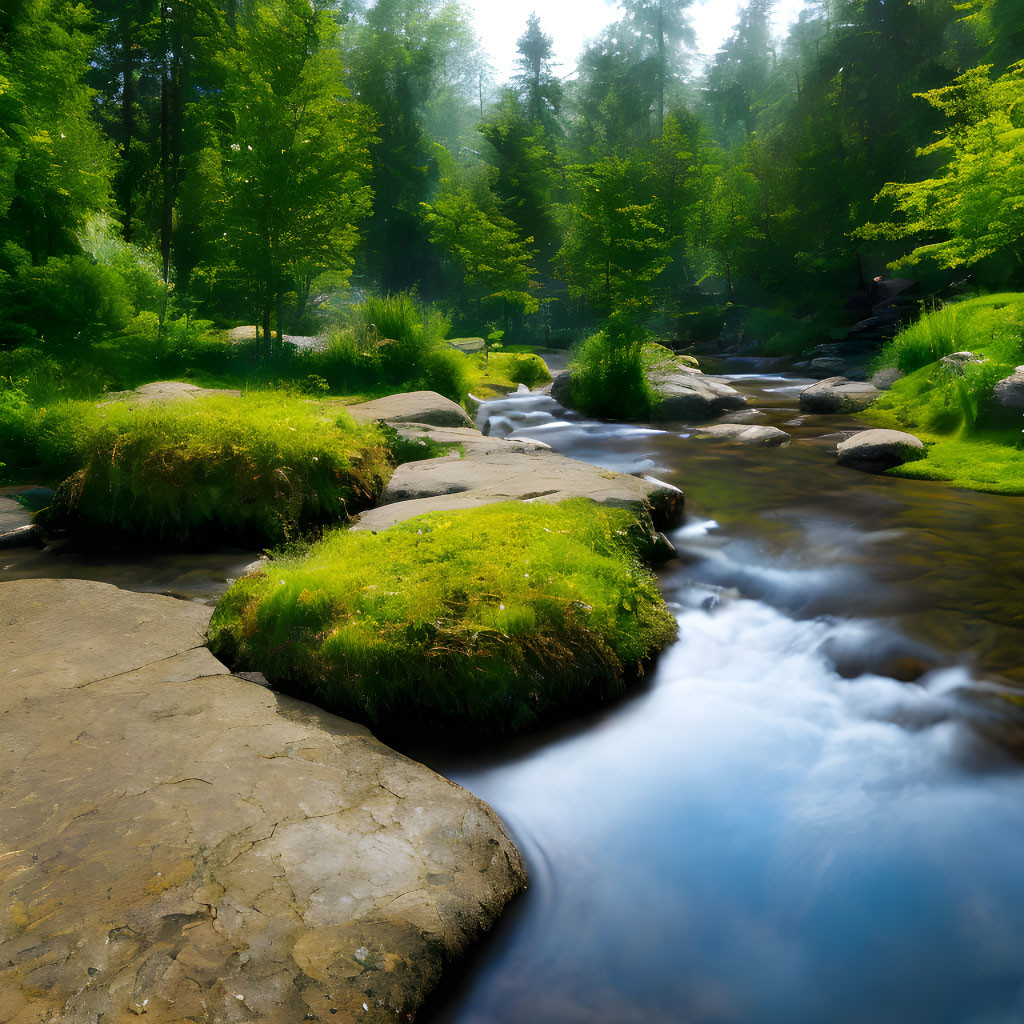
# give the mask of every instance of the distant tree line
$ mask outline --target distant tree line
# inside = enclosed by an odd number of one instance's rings
[[[622,0],[622,17],[589,44],[568,76],[555,72],[551,41],[536,15],[524,26],[515,76],[495,84],[458,0],[5,0],[0,21],[0,348],[29,343],[76,344],[84,337],[143,331],[165,345],[194,318],[258,324],[264,357],[271,360],[285,333],[313,329],[313,299],[355,281],[374,291],[417,289],[467,329],[498,326],[514,335],[546,337],[616,316],[655,327],[666,340],[689,341],[720,329],[725,308],[772,309],[782,318],[814,320],[855,286],[856,253],[881,266],[901,262],[935,283],[966,275],[987,288],[1020,286],[1024,221],[1024,18],[1015,0],[810,0],[784,40],[772,38],[772,0],[749,0],[729,38],[707,66],[697,64],[685,0]]]

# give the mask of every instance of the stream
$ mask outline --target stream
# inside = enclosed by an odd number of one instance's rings
[[[941,485],[866,475],[835,465],[833,434],[856,425],[845,417],[800,416],[796,396],[810,381],[748,369],[729,377],[761,414],[755,421],[790,431],[795,442],[787,448],[755,449],[695,439],[682,425],[658,430],[588,421],[533,393],[485,404],[479,417],[492,433],[534,437],[561,452],[617,470],[650,474],[685,489],[688,519],[671,537],[682,556],[660,570],[662,588],[679,619],[680,635],[633,698],[591,719],[486,758],[433,757],[429,763],[491,804],[503,818],[529,863],[531,887],[460,980],[448,986],[420,1018],[428,1024],[645,1024],[855,1022],[1002,1024],[1024,1021],[1024,776],[1009,751],[1022,746],[1014,683],[1024,682],[1024,551],[1019,500],[952,490]]]
[[[1022,1024],[1024,1020],[1024,783],[1024,533],[1020,528],[1021,499],[957,491],[939,484],[867,475],[836,466],[833,435],[857,425],[847,417],[801,416],[796,397],[810,381],[748,365],[730,366],[729,381],[750,397],[754,420],[792,433],[791,446],[766,450],[697,439],[683,423],[654,428],[588,421],[535,392],[484,403],[479,420],[491,433],[535,437],[563,454],[674,483],[686,492],[687,520],[670,535],[681,556],[658,570],[663,591],[678,619],[681,633],[634,694],[600,713],[488,753],[459,756],[412,752],[495,807],[528,861],[530,886],[461,973],[449,980],[418,1019],[428,1024],[863,1024]],[[68,549],[58,555],[26,549],[0,555],[0,578],[75,576],[212,603],[253,557],[251,552],[102,556]]]

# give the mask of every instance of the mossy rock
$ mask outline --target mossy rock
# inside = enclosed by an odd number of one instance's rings
[[[71,403],[63,410],[60,429],[72,436],[82,467],[60,485],[50,506],[37,517],[44,527],[140,541],[182,544],[206,543],[230,538],[235,543],[278,544],[294,538],[303,531],[342,521],[372,504],[392,470],[385,432],[374,424],[356,425],[345,411],[322,409],[315,404],[266,393],[237,398],[215,397],[139,406],[118,401],[98,408],[88,403]]]
[[[442,729],[466,737],[518,731],[574,708],[615,697],[642,671],[644,663],[676,637],[676,623],[639,555],[649,544],[649,533],[633,513],[578,499],[551,506],[510,503],[418,517],[379,534],[334,530],[302,557],[274,562],[236,583],[223,598],[211,622],[210,647],[235,669],[260,671],[277,687],[388,732]]]

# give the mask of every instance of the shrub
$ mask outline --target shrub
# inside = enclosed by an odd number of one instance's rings
[[[301,531],[337,521],[371,504],[388,473],[389,463],[383,434],[374,426],[356,426],[345,413],[327,412],[313,402],[292,400],[270,393],[257,393],[242,398],[212,397],[139,407],[120,400],[99,406],[81,402],[64,403],[38,414],[36,422],[36,462],[51,469],[75,467],[78,471],[61,485],[50,509],[43,515],[44,524],[149,540],[182,543],[221,539],[272,544],[288,541]]]
[[[409,291],[401,293],[367,297],[356,309],[356,327],[362,350],[368,354],[385,381],[396,384],[418,380],[424,375],[427,354],[442,346],[450,325],[449,320],[436,308],[420,303]]]
[[[673,639],[677,628],[650,574],[638,561],[631,537],[636,521],[631,513],[579,499],[555,505],[500,504],[472,510],[422,516],[377,534],[334,530],[305,555],[270,563],[265,570],[239,580],[222,599],[211,622],[210,647],[235,670],[258,669],[278,687],[375,726],[470,726],[478,732],[515,732],[563,708],[621,693],[631,672]]]
[[[462,402],[470,389],[470,382],[466,355],[450,348],[439,348],[427,353],[423,360],[423,374],[421,382],[424,389],[435,391],[457,402]]]
[[[585,339],[572,355],[569,365],[571,376],[571,400],[574,406],[587,414],[605,417],[643,420],[650,417],[657,403],[657,397],[648,380],[649,360],[644,351],[648,340],[647,333],[610,324],[606,329]]]

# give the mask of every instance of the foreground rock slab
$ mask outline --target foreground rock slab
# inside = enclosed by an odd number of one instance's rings
[[[868,429],[854,434],[836,445],[839,464],[871,472],[882,472],[908,462],[925,457],[925,447],[922,441],[914,435],[900,431],[885,429]]]
[[[676,521],[682,510],[682,493],[670,485],[604,470],[594,465],[546,451],[504,451],[461,458],[450,456],[399,466],[381,497],[381,506],[363,513],[354,528],[378,531],[427,512],[456,510],[512,500],[556,502],[579,497],[588,498],[602,504],[641,508],[651,505],[656,520],[664,523]]]
[[[457,427],[434,427],[428,424],[416,423],[399,423],[394,425],[399,434],[411,441],[430,441],[436,444],[458,446],[466,454],[478,455],[505,452],[522,452],[550,450],[550,446],[527,438],[504,438],[485,435],[475,428]]]
[[[360,423],[380,420],[390,423],[417,423],[440,427],[474,427],[473,421],[459,405],[435,392],[419,391],[392,395],[368,402],[346,407],[346,411]]]
[[[801,409],[808,412],[829,414],[857,412],[871,405],[882,393],[870,383],[850,380],[844,377],[831,377],[810,386],[801,393],[799,400]]]
[[[203,645],[210,609],[160,596],[135,594],[93,582],[40,580],[0,584],[0,877],[7,909],[0,917],[0,1019],[7,1024],[124,1022],[144,1013],[151,1022],[409,1021],[447,963],[488,927],[524,881],[522,861],[492,811],[465,791],[380,744],[363,728],[230,675]]]

